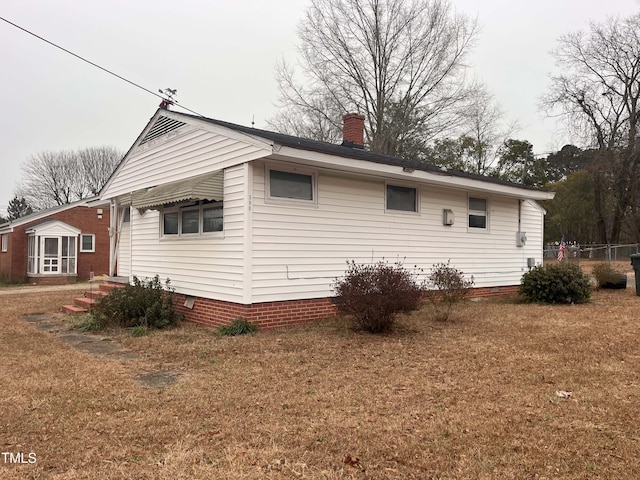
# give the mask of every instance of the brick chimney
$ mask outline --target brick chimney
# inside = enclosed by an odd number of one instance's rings
[[[364,123],[365,117],[356,113],[348,113],[343,116],[343,140],[342,145],[357,148],[364,148]]]

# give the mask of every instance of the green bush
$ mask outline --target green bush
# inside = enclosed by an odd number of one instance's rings
[[[353,261],[347,261],[348,267],[345,277],[336,280],[333,286],[336,293],[336,304],[338,311],[351,316],[355,327],[372,333],[379,333],[391,330],[398,313],[407,313],[419,308],[424,290],[424,285],[418,283],[414,274],[405,269],[401,262],[391,264],[382,261],[375,264],[357,264]]]
[[[560,303],[567,304],[588,302],[591,294],[591,288],[588,275],[584,274],[578,265],[566,262],[554,262],[545,265],[535,267],[529,272],[523,275],[519,292],[530,301],[544,303],[555,304]]]
[[[232,321],[232,324],[219,327],[217,331],[219,335],[226,336],[233,336],[254,333],[258,330],[258,326],[255,324],[249,323],[246,319],[242,318],[237,318]]]
[[[157,275],[151,280],[141,280],[136,277],[133,278],[133,285],[128,284],[121,288],[113,288],[107,296],[98,299],[93,313],[95,324],[103,326],[116,326],[134,329],[136,333],[150,329],[159,329],[176,324],[181,318],[176,314],[173,299],[173,290],[168,279],[163,286]]]
[[[463,272],[450,265],[450,260],[446,263],[438,263],[433,265],[430,275],[428,277],[428,289],[426,295],[434,307],[437,319],[445,321],[449,318],[452,309],[455,304],[463,300],[470,292],[474,284],[473,279],[465,280]]]

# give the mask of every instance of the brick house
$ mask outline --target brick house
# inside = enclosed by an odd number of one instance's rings
[[[7,223],[0,224],[1,247],[0,252],[0,280],[15,283],[59,284],[72,283],[78,280],[88,280],[92,271],[96,275],[108,273],[109,263],[109,234],[110,214],[108,205],[91,204],[89,199],[37,212]]]

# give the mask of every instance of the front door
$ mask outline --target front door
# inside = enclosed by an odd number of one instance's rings
[[[60,267],[60,246],[61,242],[59,237],[43,237],[44,244],[43,269],[42,268],[43,273],[59,273]]]

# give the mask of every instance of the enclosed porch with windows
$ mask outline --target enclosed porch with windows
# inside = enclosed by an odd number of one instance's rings
[[[77,278],[78,240],[81,231],[78,229],[58,220],[52,220],[33,226],[25,231],[27,235],[27,276],[31,283],[62,284],[75,282]]]

